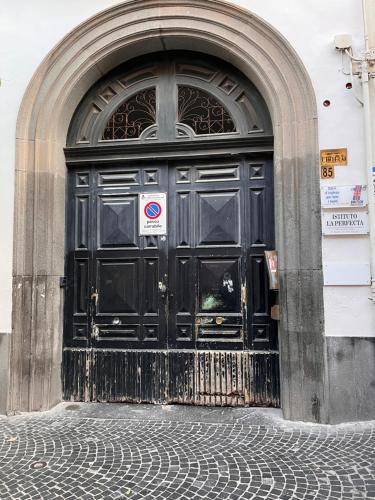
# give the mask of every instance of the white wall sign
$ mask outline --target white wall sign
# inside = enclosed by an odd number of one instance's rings
[[[345,286],[368,285],[370,284],[370,267],[368,263],[362,262],[355,262],[350,261],[346,262],[328,262],[323,265],[324,274],[324,285],[329,286]]]
[[[321,189],[321,193],[322,207],[324,208],[353,207],[364,207],[367,203],[367,185],[352,185],[350,186],[323,186]]]
[[[323,213],[322,222],[323,235],[357,234],[366,234],[369,232],[368,221],[368,212],[349,212],[329,212]]]
[[[139,193],[139,235],[167,235],[167,204],[166,193]]]

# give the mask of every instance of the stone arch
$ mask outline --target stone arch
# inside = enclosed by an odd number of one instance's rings
[[[64,272],[65,161],[63,150],[71,117],[84,94],[99,78],[121,62],[142,54],[161,50],[188,49],[220,57],[235,66],[255,84],[267,102],[272,118],[275,141],[276,242],[279,253],[281,287],[280,294],[281,319],[280,323],[281,389],[283,411],[286,418],[319,421],[325,421],[324,382],[324,357],[320,212],[316,103],[311,82],[302,62],[286,40],[274,28],[248,11],[220,0],[131,0],[99,13],[77,27],[58,44],[39,66],[26,91],[19,113],[17,131],[14,261],[13,333],[11,341],[9,411],[46,410],[61,400],[61,367],[63,308],[63,295],[59,287],[59,278]]]

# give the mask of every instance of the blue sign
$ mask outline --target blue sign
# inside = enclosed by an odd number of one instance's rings
[[[160,204],[154,201],[150,201],[152,202],[147,203],[144,209],[145,216],[149,219],[155,219],[159,217],[161,215],[162,211]]]

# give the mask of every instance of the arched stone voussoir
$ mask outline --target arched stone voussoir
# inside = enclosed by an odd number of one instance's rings
[[[61,392],[58,368],[62,346],[62,294],[58,292],[59,280],[64,264],[65,166],[63,152],[70,120],[81,98],[101,76],[116,66],[138,55],[163,50],[181,49],[197,51],[219,57],[237,67],[256,85],[266,101],[272,118],[275,138],[275,163],[276,231],[281,271],[280,299],[282,312],[280,327],[282,394],[282,405],[286,418],[325,421],[324,387],[324,361],[321,255],[320,207],[318,179],[317,111],[313,88],[305,68],[295,51],[280,33],[267,23],[247,10],[221,0],[130,0],[99,13],[78,26],[61,41],[42,62],[29,84],[20,108],[17,126],[17,175],[15,205],[17,222],[14,237],[14,279],[17,284],[11,352],[9,411],[48,409],[59,400]],[[43,282],[48,282],[46,298],[39,301],[38,290]],[[52,324],[47,311],[54,311]],[[305,338],[309,345],[309,350],[304,347]],[[305,325],[301,327],[301,318],[305,318]],[[40,346],[43,346],[41,363]]]

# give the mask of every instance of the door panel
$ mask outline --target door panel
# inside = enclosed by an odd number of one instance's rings
[[[65,346],[83,346],[97,348],[109,347],[118,349],[135,348],[141,349],[166,347],[166,298],[159,288],[159,284],[167,281],[167,239],[160,236],[140,236],[138,225],[138,195],[142,192],[167,192],[168,186],[167,164],[155,163],[150,167],[146,164],[133,165],[124,168],[108,169],[91,168],[90,171],[71,174],[69,188],[71,201],[68,210],[68,244],[70,248],[67,260],[68,282],[66,308]]]
[[[199,259],[198,264],[198,314],[205,314],[209,313],[220,314],[222,313],[241,314],[240,291],[240,263],[239,259],[218,258],[218,257],[213,259]]]
[[[264,249],[274,248],[272,161],[250,161],[243,155],[235,162],[192,161],[188,164],[175,163],[169,174],[170,210],[177,215],[170,218],[169,257],[170,316],[169,323],[169,346],[176,348],[217,349],[277,349],[277,337],[276,326],[270,318],[270,303],[275,299],[268,288],[268,279],[264,258]]]
[[[141,192],[168,192],[168,173],[167,164],[151,165],[140,164],[138,168],[134,167],[115,171],[97,171],[98,184],[95,193],[97,234],[93,238],[93,260],[96,266],[95,281],[92,292],[97,295],[92,314],[93,331],[92,346],[100,348],[106,347],[128,349],[166,348],[167,338],[165,296],[159,288],[159,284],[167,281],[167,238],[160,236],[139,236],[138,214],[139,210],[138,197]]]
[[[169,255],[169,283],[171,291],[176,290],[170,297],[169,346],[176,348],[213,349],[243,349],[246,323],[244,306],[241,300],[241,290],[246,272],[245,252],[242,247],[243,229],[241,186],[241,174],[243,167],[241,163],[225,162],[197,161],[187,165],[175,164],[170,170],[170,210],[178,215],[170,220]]]
[[[77,196],[75,200],[76,209],[76,218],[75,225],[76,229],[75,234],[75,248],[78,250],[88,249],[88,234],[89,212],[89,196]]]
[[[88,268],[89,260],[77,258],[74,263],[75,268],[74,272],[75,276],[74,289],[74,315],[77,319],[77,317],[87,317],[87,312],[89,288],[89,277]]]
[[[98,203],[98,248],[116,248],[127,247],[138,248],[138,221],[137,213],[138,204],[137,195],[119,196],[106,196],[99,196]]]
[[[176,200],[176,232],[177,230],[176,239],[176,245],[178,248],[185,247],[191,247],[193,243],[193,234],[194,228],[192,225],[191,215],[192,193],[188,192],[178,192]]]
[[[239,212],[240,205],[239,200],[239,192],[221,192],[215,191],[204,193],[198,192],[197,209],[198,234],[197,245],[201,246],[216,245],[214,246],[233,245],[239,246],[240,242],[240,230],[239,223],[240,219]]]
[[[97,271],[97,277],[96,281],[98,297],[96,303],[96,316],[111,315],[140,316],[140,293],[138,284],[140,281],[140,264],[139,259],[96,259]]]
[[[159,259],[155,258],[145,258],[143,261],[143,273],[145,285],[144,290],[143,315],[148,316],[157,316],[159,309],[159,293],[158,282],[160,274],[159,271]],[[134,287],[136,287],[138,283],[134,283]]]

